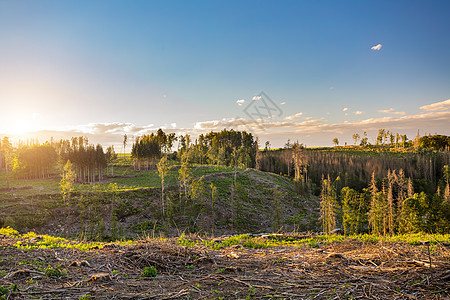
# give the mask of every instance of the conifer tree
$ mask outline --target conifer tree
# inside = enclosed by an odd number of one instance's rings
[[[323,231],[329,234],[332,230],[336,228],[336,221],[338,205],[336,192],[333,184],[331,180],[329,175],[328,178],[322,180],[322,190],[320,198],[321,198],[320,207],[321,213],[321,217],[323,227]]]

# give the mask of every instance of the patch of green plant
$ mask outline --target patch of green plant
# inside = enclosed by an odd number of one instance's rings
[[[0,299],[9,299],[9,295],[8,298],[6,296],[11,293],[17,292],[18,291],[18,287],[17,284],[11,284],[9,288],[5,286],[0,286]]]
[[[21,236],[16,236],[19,238],[26,239],[26,241],[18,240],[14,245],[17,249],[32,250],[39,248],[44,249],[62,248],[77,249],[83,251],[88,251],[94,249],[102,248],[104,246],[100,243],[96,242],[91,242],[87,243],[71,241],[61,237],[55,237],[47,235],[38,235],[34,232],[30,232]],[[31,239],[36,238],[35,241]]]
[[[153,230],[158,231],[164,228],[164,227],[159,224],[155,223],[151,221],[145,221],[143,222],[131,225],[128,228],[135,233],[143,233],[148,232]]]
[[[1,234],[11,237],[17,237],[19,236],[19,232],[8,226],[5,228],[0,228],[0,234]]]
[[[66,276],[66,274],[65,270],[63,270],[61,266],[56,266],[54,269],[52,266],[48,266],[42,271],[49,277],[62,277]]]
[[[5,286],[0,286],[0,296],[3,296],[9,294],[10,292],[9,288],[8,288]]]
[[[123,200],[118,203],[114,209],[114,213],[118,218],[118,219],[122,220],[129,216],[135,215],[142,211],[142,209],[134,207],[132,202],[128,200]]]
[[[19,261],[19,265],[32,265],[43,266],[44,264],[44,262],[36,259],[30,259],[32,260],[27,260],[20,262]]]
[[[157,270],[155,266],[148,266],[150,267],[145,267],[141,272],[141,276],[146,277],[156,277],[157,275]]]

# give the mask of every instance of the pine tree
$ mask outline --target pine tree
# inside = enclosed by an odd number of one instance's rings
[[[354,234],[358,233],[358,229],[360,226],[361,217],[360,219],[360,197],[356,191],[348,187],[344,187],[341,191],[342,204],[343,214],[343,226],[345,234]]]
[[[338,205],[337,202],[337,197],[335,189],[331,181],[330,176],[328,176],[328,179],[322,179],[322,190],[320,198],[321,198],[320,206],[322,223],[323,227],[323,231],[329,234],[332,230],[336,228],[336,221]]]
[[[369,218],[369,224],[372,230],[372,233],[380,235],[382,234],[386,234],[386,213],[385,196],[383,192],[379,192],[376,183],[375,174],[373,171],[371,182],[369,189],[371,193],[371,200],[370,209],[368,214]]]

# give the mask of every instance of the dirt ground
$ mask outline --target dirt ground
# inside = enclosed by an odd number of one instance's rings
[[[178,244],[175,239],[142,241],[135,245],[127,246],[108,244],[103,248],[85,252],[75,249],[60,248],[25,251],[13,246],[17,239],[0,235],[0,285],[9,289],[10,293],[4,295],[4,299],[450,299],[450,246],[441,244],[433,245],[429,253],[427,246],[396,243],[364,243],[360,241],[335,242],[318,246],[318,248],[286,246],[255,249],[236,245],[217,250],[201,246],[184,247]],[[156,266],[157,277],[141,276],[144,267]],[[61,266],[62,274],[46,274],[44,269],[49,267]],[[17,290],[13,292],[12,284],[17,285]]]

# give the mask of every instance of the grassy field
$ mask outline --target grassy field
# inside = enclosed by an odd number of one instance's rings
[[[109,171],[108,175],[101,182],[97,182],[90,184],[76,184],[74,188],[76,192],[83,192],[92,190],[93,185],[107,186],[111,183],[116,183],[121,190],[156,188],[161,188],[161,181],[157,170],[135,170],[132,166],[130,157],[124,158],[120,155],[115,163],[113,174]],[[51,194],[60,193],[60,175],[56,173],[50,177],[45,179],[18,179],[10,172],[7,180],[6,172],[0,169],[0,198],[23,197],[27,197],[39,194]],[[191,171],[193,177],[196,178],[222,172],[234,172],[234,168],[223,166],[194,166]],[[166,186],[173,186],[178,185],[178,175],[179,166],[174,165],[170,171],[166,178]],[[4,190],[8,187],[13,189],[8,191]],[[240,172],[244,169],[236,169]]]
[[[161,181],[157,170],[134,170],[130,156],[119,156],[114,167],[114,173],[109,167],[109,175],[100,182],[89,184],[75,184],[71,202],[64,202],[60,190],[60,176],[56,174],[47,179],[29,180],[10,178],[8,191],[4,172],[0,174],[1,181],[0,190],[0,224],[9,225],[24,230],[36,228],[49,232],[57,226],[67,235],[72,236],[93,222],[99,226],[106,226],[105,231],[108,232],[111,225],[111,210],[120,210],[120,224],[125,236],[145,234],[156,228],[167,234],[175,228],[177,232],[190,232],[198,230],[205,232],[219,231],[251,232],[272,230],[272,226],[289,227],[309,224],[309,220],[303,220],[307,211],[314,206],[307,203],[295,192],[293,181],[288,178],[251,169],[236,169],[224,166],[193,165],[190,169],[191,179],[201,179],[202,185],[199,195],[193,196],[186,196],[178,180],[180,166],[173,165],[165,179],[166,193],[166,204],[170,221],[162,216],[161,197]],[[212,199],[211,184],[217,188],[217,195]],[[115,186],[118,196],[111,194],[111,183]],[[87,209],[85,203],[90,203],[88,216],[83,212]],[[112,208],[112,197],[118,197],[115,201],[116,208]],[[279,190],[278,200],[274,200],[275,190]],[[317,225],[314,221],[309,229]]]

